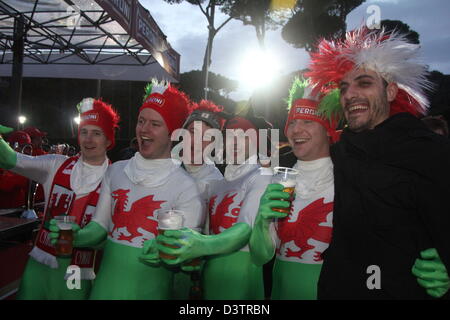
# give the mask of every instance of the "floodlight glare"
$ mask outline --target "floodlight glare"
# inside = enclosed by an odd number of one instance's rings
[[[242,62],[240,68],[240,74],[239,79],[242,86],[250,90],[260,88],[269,85],[280,72],[279,62],[273,55],[266,51],[258,50],[248,51]]]
[[[26,122],[27,118],[24,116],[19,116],[18,119],[20,124],[24,124]]]

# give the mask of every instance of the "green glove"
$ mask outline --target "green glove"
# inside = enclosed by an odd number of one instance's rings
[[[157,239],[157,246],[159,250],[167,254],[177,256],[177,259],[161,259],[164,263],[171,265],[179,264],[193,259],[198,257],[211,255],[231,253],[240,249],[248,242],[251,232],[251,227],[245,223],[236,223],[231,227],[216,235],[203,235],[198,232],[188,228],[184,228],[180,230],[166,230],[163,235],[158,235]],[[176,248],[169,247],[163,244],[176,246]]]
[[[417,278],[419,285],[425,288],[428,295],[437,298],[439,298],[446,294],[450,287],[450,280],[445,266],[442,262],[436,249],[434,248],[430,248],[420,253],[422,259],[416,259],[415,263],[412,269],[412,272]]]
[[[0,125],[0,168],[6,169],[7,170],[11,169],[15,167],[17,162],[17,157],[16,153],[4,140],[2,136],[2,134],[6,134],[14,130],[11,128]]]
[[[85,227],[81,229],[79,225],[73,223],[72,226],[74,240],[73,247],[87,247],[96,249],[104,244],[107,234],[106,230],[100,225],[93,221],[88,223]],[[52,244],[56,244],[59,237],[59,233],[60,229],[58,228],[57,223],[55,219],[50,219],[50,236]]]
[[[159,266],[160,262],[159,253],[155,239],[144,241],[144,243],[142,253],[139,257],[139,260],[144,263],[153,266]]]
[[[7,134],[15,130],[12,128],[1,125],[0,126],[0,137],[3,134]]]
[[[288,214],[275,211],[271,208],[289,208],[291,202],[279,200],[280,199],[288,200],[290,197],[290,193],[282,191],[284,187],[280,184],[269,184],[261,198],[257,216],[255,222],[249,244],[250,244],[250,252],[253,263],[259,266],[265,264],[273,257],[275,250],[273,242],[270,233],[269,228],[271,221],[276,218],[285,218]]]
[[[50,222],[49,228],[50,232],[49,236],[53,245],[56,245],[57,241],[58,241],[60,229],[59,228],[57,225],[57,221],[55,219],[51,219]],[[81,229],[82,228],[78,225],[74,223],[72,223],[72,228],[74,240],[74,244],[77,236],[77,234]]]

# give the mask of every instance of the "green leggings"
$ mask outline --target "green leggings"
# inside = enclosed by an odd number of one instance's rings
[[[239,251],[234,253],[212,257],[208,258],[204,266],[202,277],[202,284],[204,292],[204,299],[211,300],[255,300],[264,299],[264,292],[262,268],[254,265],[251,261],[249,252]]]
[[[105,246],[102,261],[91,291],[90,299],[97,300],[132,300],[136,299],[140,300],[155,299],[170,299],[172,296],[173,278],[173,272],[163,266],[159,267],[154,267],[141,262],[138,258],[143,249],[123,245],[114,242],[108,239]]]
[[[81,289],[68,289],[66,280],[64,278],[67,268],[70,264],[71,260],[70,258],[57,258],[59,266],[57,269],[53,269],[46,265],[37,262],[34,258],[30,257],[28,260],[21,282],[19,290],[17,295],[17,299],[22,300],[83,300],[88,298],[91,287],[91,280],[81,280]]]
[[[272,300],[317,300],[317,286],[322,264],[306,264],[282,261],[276,258],[275,262],[273,272]]]

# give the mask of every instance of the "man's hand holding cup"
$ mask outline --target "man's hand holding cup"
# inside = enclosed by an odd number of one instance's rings
[[[75,216],[70,216],[64,215],[62,216],[57,216],[53,219],[50,220],[50,225],[49,229],[51,231],[49,235],[51,239],[52,244],[55,245],[57,256],[71,256],[73,251],[74,241],[76,234],[81,228],[75,222]]]

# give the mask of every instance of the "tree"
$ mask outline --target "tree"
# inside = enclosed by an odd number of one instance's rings
[[[402,34],[404,34],[409,42],[415,44],[420,44],[419,35],[420,34],[412,29],[411,29],[409,25],[401,21],[397,20],[382,20],[381,23],[381,27],[384,27],[386,31],[390,31],[395,30]]]
[[[228,98],[228,94],[236,90],[238,86],[238,82],[227,78],[221,75],[210,72],[210,86],[209,99],[219,105],[222,105],[225,109],[231,113],[234,111],[235,106],[235,102]],[[193,70],[180,75],[179,89],[188,94],[193,101],[199,101],[203,99],[202,72],[199,70]]]
[[[366,0],[298,0],[294,9],[294,13],[291,19],[284,26],[282,32],[283,39],[287,42],[298,48],[303,48],[308,51],[312,51],[320,38],[329,38],[327,37],[339,38],[344,36],[346,31],[346,17],[352,10],[362,4]]]
[[[208,95],[208,89],[209,85],[208,82],[209,68],[211,64],[211,60],[213,44],[214,39],[217,34],[232,18],[230,17],[225,20],[217,27],[215,25],[215,17],[216,7],[220,7],[232,0],[211,0],[207,1],[203,0],[186,0],[190,4],[198,6],[199,8],[206,18],[208,22],[208,36],[207,45],[205,51],[202,69],[204,88],[205,92],[204,93],[205,100]],[[184,0],[163,0],[171,4],[178,4],[184,1]],[[205,2],[207,2],[206,8],[204,6]]]
[[[436,70],[432,70],[428,76],[428,80],[433,83],[433,88],[426,92],[430,102],[430,108],[428,114],[433,115],[437,115],[442,114],[446,117],[448,122],[450,119],[450,75],[446,75]]]
[[[222,7],[222,11],[227,14],[232,18],[242,21],[244,25],[250,25],[254,26],[259,45],[261,49],[265,49],[265,33],[267,28],[275,28],[283,23],[283,16],[276,14],[276,10],[271,7],[272,0],[237,0],[226,2]]]

